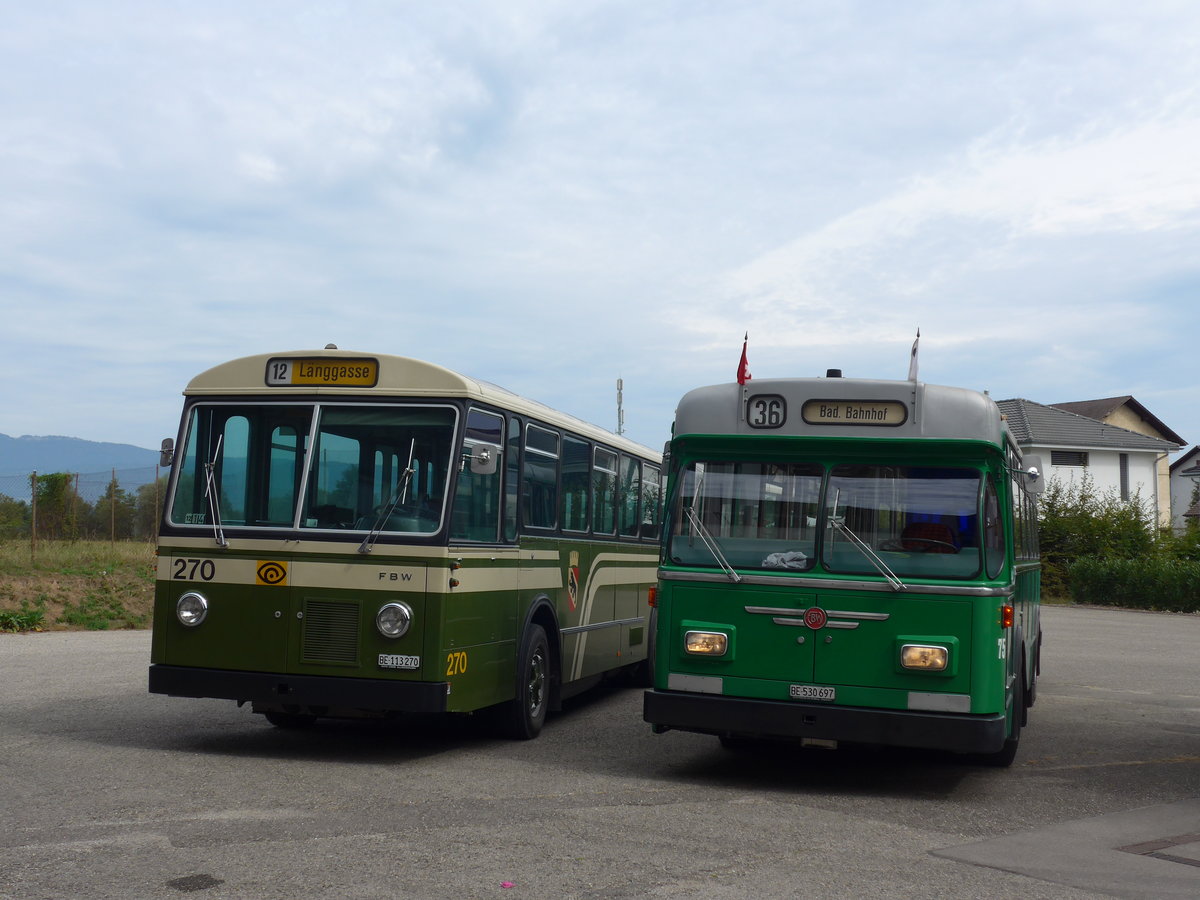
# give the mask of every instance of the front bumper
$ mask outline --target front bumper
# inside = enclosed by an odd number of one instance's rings
[[[644,695],[643,719],[662,731],[672,729],[710,734],[786,738],[807,738],[904,747],[938,749],[961,753],[991,753],[999,750],[1005,741],[1007,727],[1005,714],[973,715],[908,711],[839,706],[815,703],[772,701],[673,691],[647,690]]]
[[[155,664],[149,667],[149,692],[174,696],[224,699],[273,705],[349,708],[374,711],[424,713],[445,712],[447,703],[447,683],[411,682],[359,678],[295,675],[186,667]]]

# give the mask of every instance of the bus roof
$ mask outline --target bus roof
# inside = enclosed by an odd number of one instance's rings
[[[609,431],[488,382],[478,380],[425,361],[400,356],[326,348],[319,350],[301,350],[248,356],[221,363],[195,376],[183,390],[186,397],[236,397],[277,395],[279,399],[315,396],[348,398],[455,398],[481,402],[536,419],[640,457],[658,460],[662,454]],[[289,365],[290,381],[272,375],[272,366],[282,363]]]
[[[756,379],[744,385],[733,383],[696,388],[683,396],[676,410],[674,436],[697,435],[799,436],[874,439],[949,439],[982,441],[1002,449],[1008,444],[1005,423],[997,406],[990,396],[973,390],[918,382],[829,377]]]

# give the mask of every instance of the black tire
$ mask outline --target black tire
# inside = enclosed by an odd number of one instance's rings
[[[647,658],[635,665],[632,670],[632,684],[637,687],[652,688],[654,684],[654,660],[656,643],[657,610],[652,610],[648,619],[647,632]]]
[[[274,711],[264,712],[265,719],[276,728],[285,729],[302,729],[310,727],[316,722],[316,716],[311,715]]]
[[[985,765],[1005,768],[1012,765],[1018,749],[1022,722],[1027,711],[1024,700],[1024,659],[1014,682],[1014,695],[1012,699],[1009,736],[999,750],[993,753],[980,755],[979,762]]]
[[[525,632],[517,660],[515,692],[513,699],[504,705],[502,727],[507,736],[517,740],[529,740],[537,737],[544,724],[549,704],[552,677],[549,645],[545,631],[540,625],[531,624]]]

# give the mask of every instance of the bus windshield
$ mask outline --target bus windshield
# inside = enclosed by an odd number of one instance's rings
[[[840,521],[874,551],[893,572],[900,576],[971,577],[980,569],[979,508],[981,473],[974,469],[855,464],[836,466],[831,470],[826,496],[827,525]],[[828,528],[821,561],[829,571],[873,575],[878,570],[868,556],[832,528]]]
[[[829,468],[813,463],[778,463],[739,461],[701,461],[691,464],[684,474],[667,548],[667,559],[676,564],[718,568],[807,571],[819,564],[826,572],[875,576],[885,570],[898,576],[966,578],[979,574],[981,564],[980,503],[982,476],[975,468],[846,464]]]
[[[675,516],[667,554],[676,563],[705,566],[726,564],[735,568],[805,570],[814,564],[822,468],[814,464],[709,461],[692,463],[685,475],[679,500],[681,513]]]
[[[169,514],[171,522],[182,525],[372,531],[430,535],[440,530],[444,518],[457,412],[450,406],[384,405],[242,404],[196,404],[189,416],[182,459]]]

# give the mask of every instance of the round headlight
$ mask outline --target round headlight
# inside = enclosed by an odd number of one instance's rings
[[[208,600],[202,595],[195,592],[189,592],[182,595],[177,602],[176,613],[179,622],[185,626],[192,627],[198,626],[205,620],[208,610]]]
[[[402,602],[390,602],[381,607],[376,616],[376,624],[379,631],[386,638],[397,638],[402,636],[409,630],[413,617],[413,612],[407,604]]]

